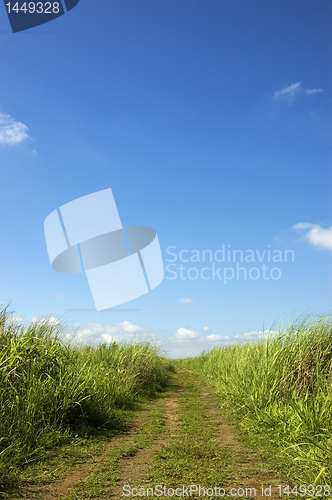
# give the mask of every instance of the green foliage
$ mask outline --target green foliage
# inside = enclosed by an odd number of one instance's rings
[[[169,364],[152,345],[141,343],[100,345],[96,347],[74,345],[64,341],[63,326],[48,319],[36,321],[25,327],[13,321],[7,309],[0,309],[0,485],[12,480],[21,466],[41,457],[46,449],[71,438],[74,432],[91,427],[112,427],[120,418],[121,410],[132,408],[144,397],[154,396],[156,392],[166,385],[169,374]]]
[[[308,483],[331,483],[332,477],[332,317],[328,315],[302,318],[285,326],[280,325],[275,333],[257,343],[216,348],[195,359],[180,362],[204,375],[205,379],[215,386],[221,396],[225,408],[241,417],[242,428],[259,440],[267,442],[283,462],[290,466],[294,477]]]

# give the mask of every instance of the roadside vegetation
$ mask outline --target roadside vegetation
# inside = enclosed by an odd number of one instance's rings
[[[25,466],[40,461],[47,451],[57,445],[71,442],[75,438],[86,435],[97,429],[114,429],[123,427],[128,417],[127,412],[149,397],[153,397],[167,385],[170,373],[174,369],[166,359],[151,345],[142,343],[100,345],[96,347],[76,345],[65,340],[63,326],[48,319],[33,322],[27,326],[14,321],[7,308],[1,308],[0,313],[0,485],[14,483]]]
[[[219,402],[229,418],[238,424],[241,433],[247,435],[247,442],[253,445],[260,443],[260,447],[275,458],[298,484],[332,484],[332,316],[319,316],[315,315],[297,320],[285,326],[280,325],[276,332],[257,343],[216,348],[196,358],[181,361],[179,366],[185,366],[204,376],[204,381],[214,387],[219,396]]]
[[[172,489],[188,485],[224,488],[228,499],[231,488],[240,488],[237,497],[252,498],[252,489],[260,493],[262,484],[272,487],[272,498],[277,498],[278,488],[305,484],[311,498],[331,496],[328,486],[332,480],[332,320],[330,316],[308,317],[279,328],[260,342],[216,348],[196,358],[176,361],[172,364],[151,345],[140,343],[83,346],[67,339],[64,327],[48,318],[24,325],[16,321],[5,307],[0,313],[0,494],[11,500],[21,498],[51,500],[58,498],[73,500],[118,498],[123,495],[123,487],[142,488],[159,485]],[[225,421],[224,416],[237,427],[237,431]],[[191,496],[200,497],[196,489]],[[152,496],[143,492],[142,498]],[[287,488],[283,494],[289,498]]]

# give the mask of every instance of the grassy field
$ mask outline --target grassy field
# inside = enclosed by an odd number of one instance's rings
[[[106,429],[103,433],[86,436],[86,439],[75,439],[65,445],[55,447],[41,462],[33,462],[23,471],[19,488],[6,489],[3,496],[11,500],[93,500],[118,500],[122,498],[136,496],[147,499],[173,496],[175,491],[186,491],[191,498],[211,499],[211,489],[218,492],[212,498],[255,498],[259,500],[267,499],[260,494],[262,484],[273,486],[271,500],[278,500],[278,486],[282,476],[275,470],[271,461],[263,460],[258,453],[242,446],[233,427],[226,424],[218,407],[214,392],[207,389],[199,379],[189,369],[179,368],[170,385],[155,398],[145,403],[136,414],[136,422],[123,432],[113,433]],[[232,488],[239,489],[240,495],[230,494]]]
[[[1,309],[0,318],[0,495],[12,500],[25,499],[53,500],[114,499],[122,498],[124,486],[148,491],[149,487],[159,485],[172,489],[198,484],[208,488],[224,489],[226,498],[233,498],[232,488],[240,488],[238,498],[266,498],[258,495],[263,485],[272,487],[272,498],[278,498],[279,485],[328,485],[332,482],[331,415],[332,395],[332,322],[329,316],[307,318],[279,328],[270,336],[258,343],[217,348],[196,358],[171,362],[150,345],[137,343],[100,345],[96,347],[82,346],[65,341],[63,326],[46,319],[23,326],[13,320],[7,309]],[[311,498],[330,497],[329,489],[317,488]],[[191,497],[202,497],[197,490]],[[284,498],[294,498],[285,491]],[[140,498],[152,498],[149,493]]]
[[[94,347],[83,347],[63,341],[63,327],[46,320],[34,322],[25,327],[13,321],[8,311],[5,307],[0,313],[0,485],[15,482],[23,467],[30,463],[40,460],[49,448],[68,442],[76,436],[84,436],[92,429],[118,428],[125,424],[127,417],[126,411],[134,408],[142,399],[152,396],[166,384],[169,377],[170,364],[150,345],[135,343],[124,345],[113,344]]]
[[[320,316],[316,315],[295,321],[290,324],[278,327],[276,332],[258,343],[217,348],[197,358],[181,361],[180,365],[185,366],[204,376],[204,380],[216,389],[222,407],[230,419],[238,424],[242,434],[247,435],[247,441],[253,445],[258,444],[281,463],[284,469],[289,471],[290,476],[304,484],[332,484],[332,316]]]

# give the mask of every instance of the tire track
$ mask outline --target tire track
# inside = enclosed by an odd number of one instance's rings
[[[31,485],[24,489],[20,498],[34,499],[39,500],[58,500],[64,498],[79,489],[79,482],[86,478],[90,474],[102,466],[107,466],[112,450],[125,447],[131,439],[135,440],[142,431],[149,416],[153,410],[157,408],[160,402],[153,401],[149,403],[148,409],[142,411],[130,426],[127,431],[122,432],[119,436],[113,438],[106,444],[103,452],[95,455],[88,454],[84,459],[84,462],[80,461],[69,467],[64,477],[55,480],[47,484],[39,485]],[[133,462],[133,472],[136,468],[135,464],[148,459],[151,451],[155,449],[157,453],[164,440],[161,439],[156,441],[150,448],[139,450],[134,457],[118,459],[120,467],[127,462],[128,472],[130,472],[130,463]],[[174,432],[176,425],[176,415],[174,410],[176,406],[175,398],[179,390],[178,390],[162,402],[165,409],[164,417],[166,421],[166,425],[169,430]],[[12,496],[12,500],[16,500]]]
[[[165,427],[160,438],[156,440],[150,447],[140,450],[136,453],[134,457],[123,457],[118,460],[120,470],[119,485],[114,490],[110,497],[114,500],[123,499],[123,485],[130,485],[131,488],[136,486],[141,477],[142,477],[151,466],[152,459],[172,440],[176,437],[176,433],[178,422],[177,410],[179,405],[176,400],[180,393],[184,390],[184,386],[182,386],[163,402],[165,410],[164,416],[165,422]]]
[[[78,487],[78,483],[83,479],[97,467],[103,464],[106,464],[109,458],[109,453],[112,449],[124,446],[129,437],[137,435],[143,428],[146,415],[156,406],[152,404],[149,409],[143,412],[133,423],[128,430],[117,437],[111,439],[106,445],[105,452],[101,454],[91,455],[90,454],[86,457],[84,462],[77,463],[72,466],[63,478],[56,480],[49,484],[34,488],[34,492],[30,491],[28,494],[27,498],[39,500],[58,500],[65,497]]]
[[[218,430],[215,437],[215,441],[221,445],[234,450],[237,462],[236,467],[240,472],[236,481],[228,482],[225,487],[229,492],[231,488],[241,488],[256,491],[256,495],[249,497],[251,498],[262,499],[266,500],[267,496],[261,493],[263,484],[265,489],[270,485],[275,486],[280,484],[274,472],[270,470],[268,461],[263,462],[256,453],[246,448],[241,444],[233,426],[229,425],[225,420],[217,403],[211,393],[199,380],[193,380],[200,391],[202,399],[207,408],[207,412],[210,417],[210,420],[218,425]],[[280,499],[277,491],[272,488],[271,493],[267,498],[275,500]]]

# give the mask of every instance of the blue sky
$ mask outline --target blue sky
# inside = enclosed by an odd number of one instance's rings
[[[4,6],[0,11],[1,66],[0,91],[0,158],[1,180],[0,303],[10,303],[16,314],[28,320],[46,315],[61,316],[81,328],[80,338],[86,342],[154,338],[173,357],[195,355],[203,349],[257,335],[260,330],[269,329],[281,317],[328,310],[332,303],[331,282],[332,221],[331,202],[331,118],[332,114],[331,43],[332,4],[324,0],[177,1],[81,0],[73,10],[58,19],[28,31],[12,34]],[[150,293],[107,312],[93,312],[94,304],[85,275],[58,274],[51,268],[46,249],[43,224],[50,212],[71,200],[111,187],[123,225],[146,225],[156,229],[163,254],[166,279]],[[227,248],[265,252],[264,262],[244,262],[248,279],[236,279],[236,263],[208,262],[210,274],[213,265],[235,269],[234,279],[189,279],[186,273],[191,266],[201,272],[204,262],[180,262],[180,250],[212,251]],[[280,279],[248,278],[251,267],[260,269],[264,265],[280,269]],[[294,250],[294,261],[267,263],[267,250]],[[184,280],[167,271],[169,246],[178,257],[172,270],[184,265]]]

